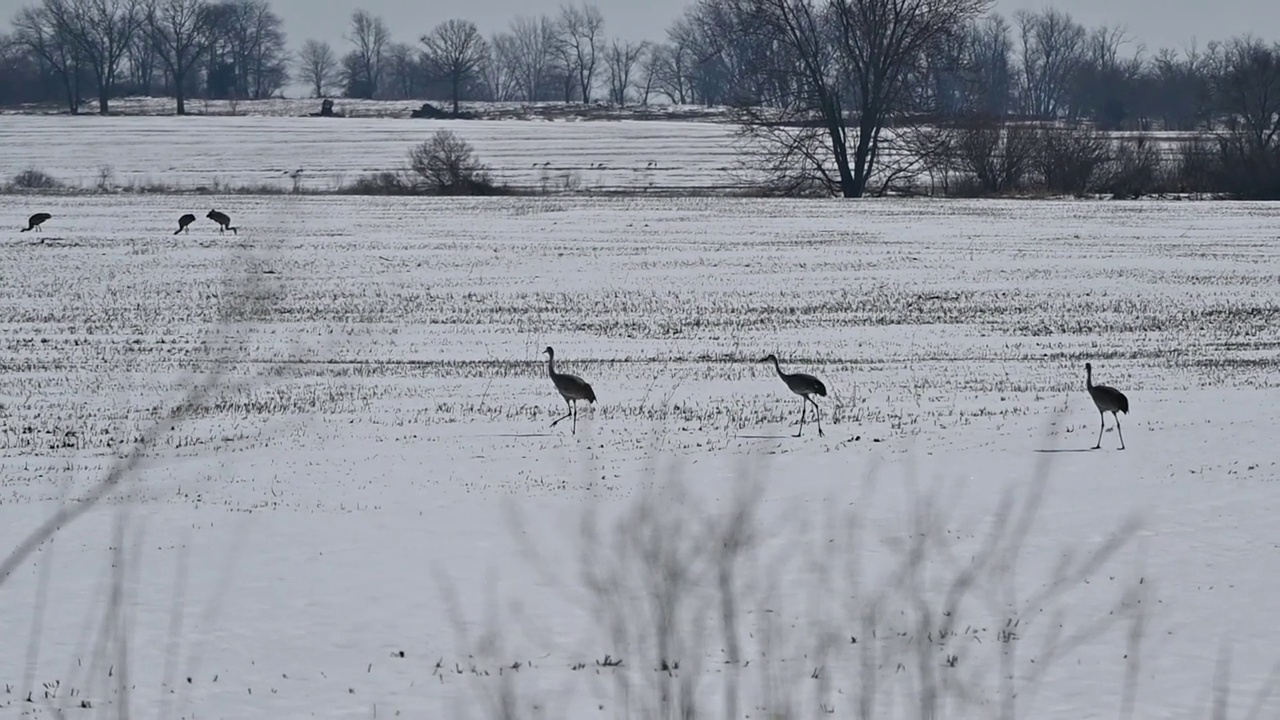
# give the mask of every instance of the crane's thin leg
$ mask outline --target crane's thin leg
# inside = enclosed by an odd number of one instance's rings
[[[577,415],[576,408],[576,399],[572,401],[572,410],[573,414],[572,429],[572,434],[576,435],[576,419]]]
[[[802,434],[806,416],[807,410],[807,403],[802,396],[802,416],[800,422],[800,426],[798,431],[795,437],[800,437]]]
[[[569,413],[555,420],[551,423],[551,427],[553,427],[557,424],[564,419],[567,419],[573,415],[573,407],[568,399],[566,397],[566,404],[569,408]]]
[[[1102,436],[1105,429],[1105,414],[1100,410],[1100,430],[1098,440],[1093,449],[1100,449]]]
[[[1121,428],[1117,413],[1113,410],[1113,416],[1115,419],[1117,430],[1120,440],[1120,449],[1123,450],[1125,449]]]
[[[826,436],[821,427],[821,417],[820,406],[817,405],[816,401],[813,401],[811,397],[805,395],[805,399],[815,407],[815,412],[817,419],[818,430],[820,438]]]

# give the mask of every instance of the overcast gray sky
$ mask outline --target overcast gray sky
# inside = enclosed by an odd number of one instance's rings
[[[995,10],[1010,16],[1016,9],[1037,9],[1050,5],[1069,12],[1083,25],[1125,24],[1131,35],[1151,48],[1184,46],[1194,37],[1202,43],[1251,32],[1271,41],[1280,38],[1280,3],[1273,0],[1058,0],[1046,3],[1042,0],[997,0]],[[395,39],[412,42],[438,22],[455,16],[474,20],[486,34],[504,27],[513,16],[556,12],[562,0],[271,0],[273,6],[283,18],[292,48],[311,37],[340,44],[351,11],[360,7],[386,18]],[[594,0],[605,16],[607,34],[632,39],[661,39],[668,24],[682,12],[689,0]],[[5,27],[18,9],[34,0],[0,0],[0,21]]]

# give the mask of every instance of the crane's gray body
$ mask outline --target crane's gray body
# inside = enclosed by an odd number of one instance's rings
[[[775,355],[771,354],[760,361],[763,362],[772,362],[778,375],[792,392],[802,397],[802,416],[800,422],[800,428],[795,437],[800,437],[803,431],[808,405],[812,404],[815,408],[819,433],[820,437],[825,435],[821,427],[820,408],[811,396],[816,395],[825,397],[827,393],[825,385],[818,379],[811,375],[803,373],[783,373],[780,368],[779,362]]]
[[[1100,449],[1102,436],[1105,429],[1105,412],[1111,412],[1115,421],[1120,443],[1120,450],[1125,449],[1122,432],[1118,417],[1118,412],[1129,413],[1129,403],[1127,397],[1120,391],[1110,386],[1093,384],[1091,363],[1086,363],[1086,370],[1087,374],[1086,387],[1100,414],[1101,425],[1098,440],[1093,449]]]
[[[548,355],[548,373],[558,391],[565,400],[569,410],[568,414],[553,421],[551,425],[553,427],[564,419],[573,417],[573,434],[576,434],[576,401],[585,400],[593,404],[596,400],[596,396],[590,384],[578,376],[565,373],[556,373],[554,366],[554,350],[548,346],[543,352]]]

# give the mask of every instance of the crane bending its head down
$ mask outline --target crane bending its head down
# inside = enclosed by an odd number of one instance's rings
[[[41,212],[30,215],[27,228],[22,228],[20,232],[26,232],[35,229],[40,230],[41,224],[48,220],[53,216],[49,213]]]

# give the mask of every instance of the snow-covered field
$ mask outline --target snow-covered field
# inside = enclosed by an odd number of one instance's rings
[[[711,199],[384,199],[329,197],[20,196],[5,203],[11,227],[38,209],[54,213],[42,233],[10,234],[0,245],[0,548],[13,548],[67,499],[82,496],[193,380],[183,373],[226,367],[224,383],[191,405],[117,490],[0,581],[0,711],[15,716],[117,714],[126,702],[134,717],[803,717],[1187,718],[1208,716],[1218,687],[1229,718],[1274,717],[1280,593],[1280,270],[1279,205],[1175,202],[796,202]],[[760,359],[768,353],[827,382],[821,423],[793,438],[800,402]],[[572,435],[540,353],[550,344],[561,370],[583,375],[599,395]],[[1111,420],[1096,452],[1099,418],[1084,387],[1084,363],[1130,398],[1122,452]],[[240,234],[218,235],[205,204],[231,213]],[[188,235],[172,236],[180,212],[202,216]]]
[[[73,187],[92,189],[100,186],[140,189],[155,187],[176,190],[259,187],[293,190],[298,169],[298,189],[331,192],[371,173],[405,169],[410,148],[430,138],[438,130],[450,130],[474,145],[477,155],[499,181],[524,188],[551,191],[713,191],[743,187],[743,173],[733,144],[733,125],[695,121],[573,121],[415,120],[387,117],[336,118],[239,116],[78,116],[0,115],[0,184],[25,169],[38,169]]]

